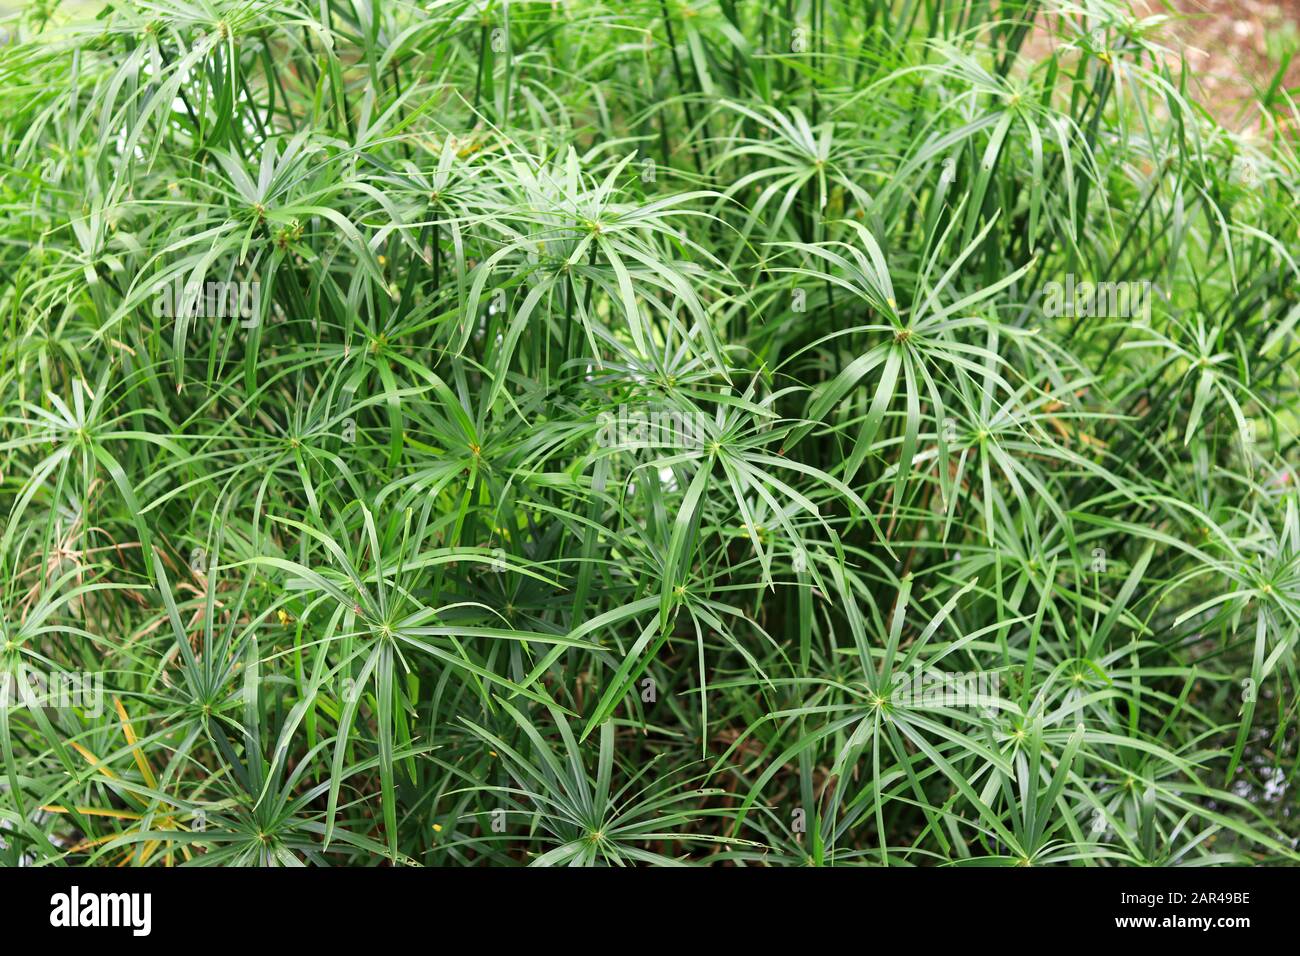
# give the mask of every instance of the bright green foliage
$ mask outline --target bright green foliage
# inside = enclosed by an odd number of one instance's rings
[[[0,61],[0,662],[9,687],[0,714],[0,862],[119,864],[1107,865],[1295,862],[1300,561],[1296,112],[1278,83],[1264,93],[1258,136],[1228,134],[1190,95],[1186,68],[1160,38],[1164,16],[1140,20],[1102,0],[765,0],[586,2],[114,0],[96,19],[61,26],[38,9],[10,22]]]

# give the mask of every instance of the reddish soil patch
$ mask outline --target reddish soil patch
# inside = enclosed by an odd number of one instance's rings
[[[1286,50],[1300,48],[1300,0],[1131,0],[1135,18],[1166,17],[1167,21],[1151,37],[1169,51],[1169,64],[1177,77],[1180,55],[1185,58],[1192,97],[1214,113],[1223,125],[1241,131],[1261,128],[1258,100],[1273,82]],[[1030,57],[1042,56],[1055,42],[1042,14],[1038,28],[1027,41],[1025,51]],[[1280,81],[1281,90],[1300,90],[1300,53],[1296,54]],[[1274,104],[1274,112],[1283,114],[1283,122],[1290,122],[1289,110],[1282,99]]]
[[[1192,74],[1191,78],[1198,100],[1214,111],[1227,126],[1240,129],[1258,125],[1258,108],[1254,101],[1266,91],[1275,78],[1285,49],[1294,49],[1300,40],[1300,0],[1269,2],[1258,0],[1175,0],[1171,3],[1144,3],[1152,13],[1164,12],[1177,17],[1169,33],[1183,45]],[[1282,79],[1282,88],[1295,90],[1300,83],[1300,55],[1295,56]],[[1139,10],[1144,4],[1139,0],[1135,5]]]

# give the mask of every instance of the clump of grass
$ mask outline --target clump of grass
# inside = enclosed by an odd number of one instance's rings
[[[95,864],[1056,864],[1078,866],[1294,862],[1300,522],[1297,500],[1296,114],[1283,89],[1270,90],[1262,137],[1230,135],[1187,92],[1187,72],[1149,21],[1111,3],[741,3],[372,3],[122,2],[62,27],[44,6],[0,50],[0,315],[0,660],[7,696],[0,710],[0,861]],[[1051,37],[1040,59],[1022,52],[1034,30]]]

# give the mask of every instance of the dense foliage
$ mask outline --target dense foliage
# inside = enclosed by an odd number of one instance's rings
[[[1256,134],[1227,133],[1189,92],[1188,70],[1149,20],[1100,0],[763,0],[592,2],[114,0],[94,19],[70,24],[44,5],[12,21],[0,57],[0,518],[1,861],[106,864],[1184,864],[1296,862],[1299,555],[1295,110],[1279,84],[1263,92]]]

